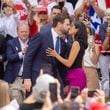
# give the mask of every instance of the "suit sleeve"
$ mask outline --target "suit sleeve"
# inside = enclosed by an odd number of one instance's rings
[[[7,60],[10,62],[16,62],[21,60],[23,60],[19,58],[18,51],[16,50],[14,44],[13,46],[13,42],[9,41],[7,43],[7,51],[6,49]]]
[[[41,42],[40,37],[41,37],[38,32],[37,35],[30,40],[29,42],[28,49],[26,53],[24,58],[23,71],[23,78],[26,79],[31,79],[32,74],[31,76],[32,71],[31,73],[32,68],[32,64],[36,54],[37,54],[37,51],[40,46]]]

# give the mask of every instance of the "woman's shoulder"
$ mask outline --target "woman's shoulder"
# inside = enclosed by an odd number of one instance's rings
[[[72,45],[73,46],[80,46],[80,42],[78,41],[74,41]]]
[[[80,43],[78,41],[74,41],[72,45],[73,50],[75,48],[79,49],[78,48],[80,49]]]

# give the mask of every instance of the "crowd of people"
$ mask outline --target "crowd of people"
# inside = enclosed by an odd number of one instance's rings
[[[105,98],[110,96],[110,0],[1,0],[0,3],[0,110],[66,110],[110,110],[110,102],[106,102]]]

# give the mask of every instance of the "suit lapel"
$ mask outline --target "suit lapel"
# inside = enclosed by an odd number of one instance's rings
[[[21,46],[18,38],[16,38],[15,41],[15,47],[16,51],[20,52],[21,50]]]
[[[46,37],[47,35],[47,41],[48,39],[47,44],[48,42],[47,46],[48,45],[47,49],[48,47],[54,49],[54,45],[53,40],[51,29],[50,29],[47,34]],[[54,58],[52,57],[48,57],[51,63],[54,64],[55,62]]]
[[[60,55],[64,55],[66,50],[66,45],[65,41],[61,38],[60,39],[61,43],[60,50]]]
[[[50,48],[54,49],[54,46],[52,34],[52,33],[50,29],[48,36],[46,36],[50,38],[48,38],[49,42],[48,43],[50,44],[48,44]]]

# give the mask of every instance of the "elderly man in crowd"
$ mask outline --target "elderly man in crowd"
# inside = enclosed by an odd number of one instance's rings
[[[13,88],[18,88],[16,89],[21,90],[23,89],[22,82],[23,80],[22,79],[23,63],[24,57],[27,50],[28,45],[27,45],[29,38],[28,40],[29,34],[29,26],[26,24],[19,24],[17,32],[18,33],[18,37],[8,41],[7,45],[7,49],[6,53],[7,57],[7,62],[8,60],[6,67],[5,76],[5,80],[10,84],[13,84],[11,85],[12,87]],[[18,92],[16,94],[17,98],[19,98],[19,95],[17,94]]]

